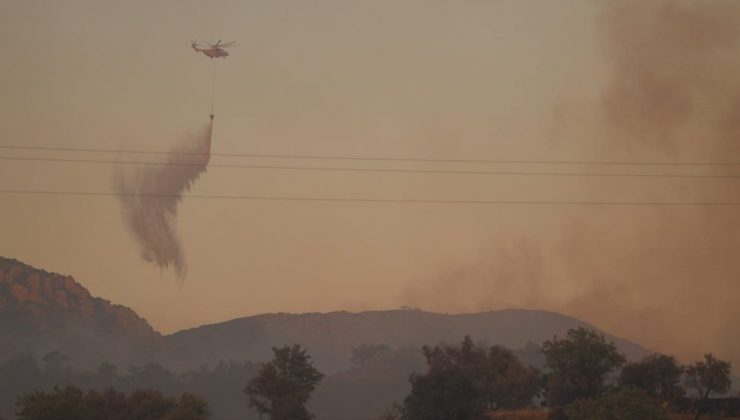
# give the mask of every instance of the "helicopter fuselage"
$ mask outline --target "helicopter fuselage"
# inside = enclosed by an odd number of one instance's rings
[[[208,48],[200,49],[202,48],[193,47],[197,52],[201,52],[210,58],[224,58],[230,55],[228,52],[221,48]]]

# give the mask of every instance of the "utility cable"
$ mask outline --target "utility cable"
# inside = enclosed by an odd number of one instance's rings
[[[740,163],[726,162],[680,162],[658,161],[596,161],[574,160],[556,160],[476,159],[425,158],[405,157],[357,156],[322,155],[288,154],[238,153],[225,153],[211,152],[210,156],[229,157],[292,159],[325,160],[372,161],[405,162],[440,163],[491,164],[520,164],[571,165],[656,166],[693,166],[740,167]],[[209,153],[162,151],[102,148],[38,146],[0,145],[0,149],[13,150],[68,152],[109,153],[157,155],[203,156]]]
[[[524,176],[573,177],[648,178],[687,179],[740,179],[740,174],[672,174],[650,173],[616,173],[574,172],[542,172],[499,170],[474,170],[428,169],[376,168],[367,168],[312,166],[265,165],[247,164],[233,164],[209,163],[207,168],[223,168],[269,170],[319,171],[336,172],[381,173],[420,174],[482,175]],[[84,159],[62,158],[27,157],[0,156],[0,160],[11,161],[31,161],[69,163],[141,165],[148,166],[202,166],[202,163],[180,162],[158,162],[126,160]]]
[[[704,201],[680,201],[676,202],[660,201],[573,201],[521,200],[454,200],[432,199],[384,198],[334,197],[278,196],[246,195],[223,195],[194,194],[181,196],[185,198],[196,199],[231,200],[276,201],[354,203],[435,204],[493,205],[544,205],[589,206],[650,206],[673,207],[740,207],[740,202]],[[173,198],[180,197],[180,194],[147,193],[128,193],[84,191],[21,190],[0,189],[0,194],[36,195],[75,196],[102,197],[130,197]]]

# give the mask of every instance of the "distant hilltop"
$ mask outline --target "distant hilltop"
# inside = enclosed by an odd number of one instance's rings
[[[396,310],[379,311],[290,314],[281,313],[256,315],[185,330],[166,336],[161,335],[143,318],[130,309],[93,296],[72,277],[43,271],[13,259],[0,258],[0,362],[22,351],[28,351],[40,356],[49,351],[58,350],[71,356],[71,364],[94,369],[103,361],[114,362],[120,366],[135,365],[157,362],[176,370],[192,369],[207,364],[214,365],[221,360],[258,361],[269,359],[272,346],[297,343],[307,348],[320,369],[328,373],[341,371],[350,367],[351,348],[366,344],[384,344],[392,348],[416,347],[441,343],[457,343],[466,335],[489,344],[498,344],[517,349],[549,339],[556,335],[563,336],[569,328],[585,327],[596,329],[583,321],[549,311],[514,309],[465,314],[440,314],[407,307]],[[629,359],[636,359],[651,353],[644,348],[621,338],[606,334]]]
[[[536,310],[510,309],[468,314],[445,314],[426,312],[413,307],[398,310],[370,311],[356,313],[344,312],[289,314],[283,313],[252,316],[181,331],[165,337],[169,354],[166,362],[176,369],[215,363],[219,360],[265,360],[271,356],[270,347],[293,343],[298,343],[307,348],[319,368],[331,373],[349,368],[352,348],[365,344],[385,344],[392,348],[416,347],[446,343],[459,343],[465,335],[470,335],[473,340],[491,345],[498,344],[514,349],[521,349],[533,344],[538,345],[556,335],[563,337],[569,328],[584,327],[599,330],[578,319],[547,311]],[[629,359],[638,359],[652,353],[639,345],[605,333]]]

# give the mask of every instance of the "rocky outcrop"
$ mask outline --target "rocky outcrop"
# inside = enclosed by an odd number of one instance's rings
[[[40,354],[46,351],[60,350],[71,355],[73,360],[90,365],[106,359],[134,364],[140,358],[149,357],[163,347],[163,338],[150,324],[128,307],[112,304],[108,301],[91,295],[89,291],[70,276],[46,272],[13,259],[0,257],[0,360],[24,351]]]
[[[150,326],[146,320],[140,317],[132,310],[124,306],[112,304],[108,301],[91,295],[88,290],[71,277],[40,270],[15,260],[0,257],[0,318],[12,317],[21,318],[25,323],[32,322],[40,330],[58,327],[62,324],[71,322],[83,324],[113,333],[131,335],[153,343],[161,341],[161,335]]]

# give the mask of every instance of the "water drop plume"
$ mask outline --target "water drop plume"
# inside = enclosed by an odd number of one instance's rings
[[[205,126],[191,133],[180,141],[162,161],[162,165],[141,165],[119,166],[115,172],[113,180],[114,187],[119,196],[125,224],[136,240],[142,259],[163,269],[173,267],[179,279],[184,279],[186,272],[186,266],[182,243],[177,232],[177,219],[178,207],[183,196],[206,170],[210,157],[212,129],[212,121]]]

